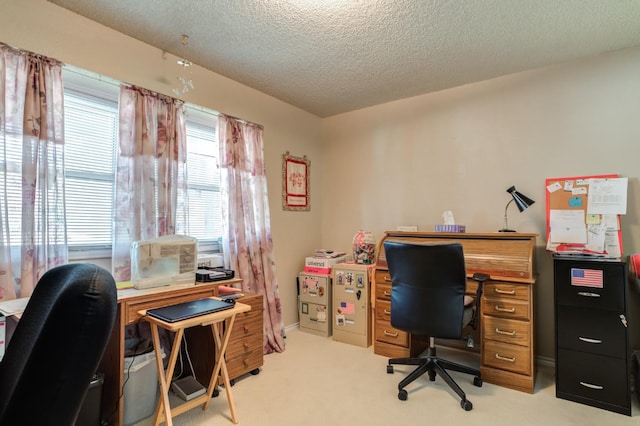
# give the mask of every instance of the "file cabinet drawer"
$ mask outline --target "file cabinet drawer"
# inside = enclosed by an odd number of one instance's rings
[[[556,260],[554,264],[554,277],[556,288],[556,304],[591,308],[623,311],[625,307],[624,287],[626,283],[624,263],[608,263],[598,264],[594,262],[588,262]],[[602,274],[602,280],[601,287],[597,287],[597,277],[593,286],[577,285],[572,285],[572,270],[595,271]]]
[[[616,312],[596,310],[569,306],[557,306],[557,328],[558,332],[557,341],[558,347],[596,354],[622,358],[626,355],[626,329]]]
[[[557,395],[561,397],[572,396],[582,398],[585,403],[594,402],[610,404],[625,407],[629,405],[628,396],[626,360],[563,349],[558,349],[558,369],[563,372],[556,378]]]

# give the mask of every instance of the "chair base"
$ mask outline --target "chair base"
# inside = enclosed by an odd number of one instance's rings
[[[474,375],[473,384],[478,387],[482,386],[482,381],[479,370],[443,359],[436,356],[436,350],[435,346],[429,346],[427,356],[411,358],[394,358],[388,360],[387,373],[393,374],[393,365],[416,365],[417,367],[398,384],[398,398],[401,400],[407,400],[407,392],[404,388],[418,378],[427,373],[430,381],[435,381],[436,375],[439,375],[460,398],[460,405],[466,411],[471,411],[473,404],[466,399],[466,394],[447,372],[447,370],[457,371],[462,373]]]

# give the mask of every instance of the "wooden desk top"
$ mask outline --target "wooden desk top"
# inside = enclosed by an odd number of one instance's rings
[[[240,278],[232,278],[234,279],[216,281],[204,283],[184,284],[177,284],[144,289],[127,288],[118,290],[117,297],[118,295],[118,302],[121,302],[150,295],[157,295],[168,292],[187,292],[191,290],[197,290],[205,288],[216,287],[223,285],[231,286],[242,281]]]

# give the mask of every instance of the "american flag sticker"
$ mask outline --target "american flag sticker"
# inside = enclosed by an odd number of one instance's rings
[[[580,286],[598,288],[603,288],[603,271],[601,270],[586,269],[576,268],[571,268],[571,285],[576,286]]]

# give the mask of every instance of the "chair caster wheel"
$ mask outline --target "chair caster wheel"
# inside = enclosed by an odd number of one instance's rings
[[[250,371],[250,374],[253,375],[258,375],[260,373],[260,369],[258,368],[255,369]]]
[[[394,369],[393,365],[387,365],[386,370],[387,368],[387,374],[392,374],[394,373]]]
[[[473,406],[471,402],[465,399],[462,399],[460,403],[461,407],[466,411],[468,411],[472,410]]]
[[[483,383],[483,382],[481,378],[476,376],[473,380],[473,384],[477,387],[482,387]]]
[[[234,379],[230,379],[230,381],[229,381],[231,386],[234,386],[236,382],[236,380]]]
[[[402,389],[398,391],[398,399],[404,401],[406,401],[408,397],[408,394],[406,390]]]
[[[220,393],[218,388],[216,387],[213,392],[212,395],[212,397],[218,397]]]

